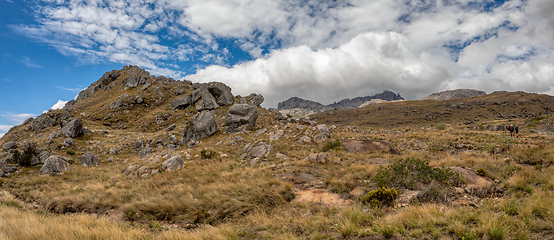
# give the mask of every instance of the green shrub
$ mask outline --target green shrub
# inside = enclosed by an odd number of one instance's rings
[[[438,130],[442,130],[441,131],[446,129],[446,124],[439,124],[434,127]]]
[[[461,186],[464,182],[463,178],[456,172],[448,168],[436,168],[429,165],[429,161],[412,158],[407,158],[385,167],[382,166],[377,170],[375,175],[372,180],[380,187],[399,187],[413,190],[419,187],[423,184],[429,184],[434,181],[436,181],[444,185],[453,186]]]
[[[485,169],[481,168],[480,168],[476,170],[477,175],[484,177],[488,174],[487,173]]]
[[[434,202],[439,203],[446,203],[448,200],[448,190],[443,187],[438,182],[434,181],[420,192],[418,193],[414,199],[414,202],[426,203],[430,203]]]
[[[27,143],[23,145],[23,152],[21,153],[17,150],[14,151],[13,156],[14,162],[18,164],[23,167],[27,167],[31,166],[32,157],[34,156],[36,148],[36,144],[34,143]]]
[[[72,150],[68,150],[65,152],[69,155],[75,155],[76,153]]]
[[[398,195],[398,193],[395,188],[387,189],[383,187],[380,187],[376,189],[378,190],[374,190],[365,195],[360,198],[362,204],[369,204],[373,206],[387,205],[389,206],[393,204],[395,199]]]
[[[324,152],[326,152],[330,150],[338,150],[342,146],[342,142],[338,139],[334,140],[331,140],[326,142],[323,147],[322,150]]]
[[[204,149],[202,150],[201,151],[201,157],[204,159],[210,159],[216,156],[216,152],[209,150]]]

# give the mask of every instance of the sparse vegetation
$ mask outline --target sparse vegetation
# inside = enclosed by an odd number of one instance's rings
[[[362,197],[361,197],[360,201],[361,199],[362,204],[369,204],[373,206],[379,206],[384,205],[391,206],[398,195],[398,193],[395,188],[387,189],[383,187],[380,187],[370,192],[366,195]]]
[[[336,140],[330,140],[326,142],[325,143],[323,147],[322,146],[322,151],[325,152],[329,151],[330,150],[338,150],[342,146],[342,142],[338,139],[334,139]]]

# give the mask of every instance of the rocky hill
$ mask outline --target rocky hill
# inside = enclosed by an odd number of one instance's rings
[[[457,89],[455,90],[450,90],[437,93],[434,93],[428,96],[422,98],[421,100],[447,100],[461,98],[466,98],[479,96],[486,95],[487,93],[483,91],[471,89]]]
[[[317,113],[309,118],[291,116],[307,114],[306,109],[292,109],[287,116],[276,109],[262,109],[263,96],[254,93],[247,96],[233,96],[231,88],[221,82],[195,83],[154,76],[135,66],[126,67],[106,73],[61,110],[52,110],[11,129],[0,141],[0,238],[15,239],[393,239],[476,239],[534,239],[553,238],[552,219],[554,204],[546,200],[554,196],[554,97],[520,92],[499,92],[470,98],[432,101],[395,101]],[[505,131],[508,125],[519,126],[518,136]]]
[[[316,112],[321,112],[335,109],[352,108],[356,108],[365,103],[373,99],[381,99],[386,101],[403,100],[403,99],[400,95],[390,91],[383,91],[385,92],[371,96],[359,97],[351,99],[344,99],[338,102],[333,103],[328,105],[324,105],[320,103],[295,97],[289,99],[278,104],[278,110],[293,109],[297,108],[300,109],[305,109],[310,110]]]

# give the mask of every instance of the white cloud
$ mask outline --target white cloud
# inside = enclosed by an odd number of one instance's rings
[[[62,109],[68,101],[61,100],[57,100],[59,101],[50,108],[51,110]]]
[[[13,126],[11,125],[0,125],[0,131],[2,132],[6,132],[10,130]]]
[[[17,125],[23,123],[26,119],[37,116],[35,115],[37,114],[25,113],[18,113],[8,112],[4,112],[1,116],[9,121],[10,121]]]
[[[386,90],[409,93],[406,97],[410,98],[421,97],[431,89],[436,89],[443,80],[451,78],[447,66],[440,65],[440,59],[430,59],[427,53],[415,54],[411,51],[412,44],[404,35],[393,32],[376,33],[368,32],[355,37],[351,41],[336,48],[328,48],[315,51],[306,46],[297,47],[274,51],[265,58],[245,63],[229,68],[218,66],[211,66],[185,78],[192,80],[205,82],[223,80],[230,85],[235,94],[246,95],[252,92],[261,93],[266,99],[265,106],[274,107],[285,97],[297,96],[322,102],[328,103],[350,97],[371,95]]]
[[[28,57],[22,57],[20,60],[21,63],[28,67],[33,68],[43,68],[43,66],[38,64],[37,64]]]

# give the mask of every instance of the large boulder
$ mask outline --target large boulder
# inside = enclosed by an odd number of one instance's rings
[[[223,106],[228,105],[230,105],[234,103],[234,98],[231,92],[231,88],[224,84],[220,82],[212,82],[205,85],[207,89],[212,95],[216,100],[218,104]]]
[[[196,105],[196,110],[199,111],[207,110],[211,110],[215,109],[219,107],[219,105],[214,97],[208,90],[204,85],[202,85],[192,93],[192,102],[197,104]]]
[[[55,119],[46,113],[39,115],[31,124],[31,129],[36,132],[38,132],[42,130],[43,129],[48,128],[53,126],[57,123]]]
[[[82,120],[80,119],[73,119],[64,126],[63,125],[62,132],[62,133],[68,137],[74,138],[79,136],[83,134]]]
[[[64,157],[53,155],[48,158],[40,170],[40,175],[61,175],[66,171],[70,170],[69,163]]]
[[[10,141],[2,145],[2,149],[5,151],[6,151],[17,148],[18,146],[18,144],[17,143],[13,141]]]
[[[164,161],[162,165],[162,169],[165,171],[174,171],[179,169],[184,168],[185,164],[182,158],[179,154],[175,154],[170,158],[168,160]]]
[[[170,107],[175,110],[176,109],[185,109],[192,105],[192,96],[190,95],[185,95],[187,96],[183,96],[171,102]]]
[[[241,131],[244,129],[250,129],[254,128],[256,121],[258,117],[258,112],[256,108],[250,105],[244,104],[234,104],[229,110],[227,114],[225,123],[227,132],[230,133]]]
[[[185,128],[183,134],[182,139],[183,145],[191,140],[203,139],[212,135],[218,130],[217,125],[213,116],[209,111],[205,111],[197,114],[193,117],[189,125]]]
[[[82,166],[99,166],[97,165],[101,162],[99,160],[94,154],[90,153],[86,153],[81,156],[80,162]]]
[[[123,83],[123,90],[126,90],[135,87],[139,86],[137,85],[142,85],[147,84],[148,80],[149,79],[145,76],[135,75],[130,75]]]

